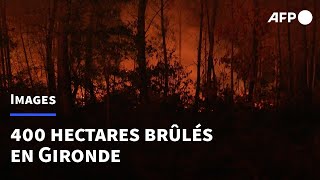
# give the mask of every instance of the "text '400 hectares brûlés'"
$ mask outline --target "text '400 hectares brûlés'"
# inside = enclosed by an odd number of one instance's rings
[[[56,97],[54,96],[19,96],[12,94],[11,95],[11,104],[14,105],[55,105],[56,103]]]

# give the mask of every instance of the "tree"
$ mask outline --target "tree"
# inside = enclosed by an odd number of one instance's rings
[[[288,85],[289,99],[293,97],[294,95],[294,75],[293,64],[294,64],[292,56],[292,51],[291,34],[291,28],[290,23],[288,23],[287,28],[287,41],[288,61],[289,66],[288,67],[288,72],[289,76],[288,81]],[[289,0],[287,0],[286,3],[287,9],[289,9]]]
[[[203,1],[205,0],[200,0],[200,4],[201,8],[200,13],[200,18],[199,35],[198,53],[197,58],[197,74],[196,87],[195,100],[195,104],[197,110],[199,106],[200,95],[201,77],[201,62],[202,54],[201,56],[202,50],[203,26],[204,8]]]
[[[213,54],[214,46],[214,40],[215,42],[214,34],[218,5],[219,0],[213,0],[213,9],[210,17],[209,7],[207,10],[208,29],[209,43],[209,51],[207,63],[208,63],[207,70],[207,82],[206,91],[206,100],[207,106],[208,106],[210,102],[214,102],[216,100],[217,94],[217,83],[215,71],[214,58]],[[208,7],[208,2],[207,0],[207,6]]]
[[[310,82],[311,76],[310,78],[311,65],[311,61],[309,57],[308,59],[309,54],[309,50],[307,34],[307,30],[306,26],[303,26],[302,35],[303,39],[302,41],[304,49],[303,52],[303,68],[305,68],[301,71],[303,72],[302,77],[302,91],[304,95],[304,101],[305,105],[308,105],[310,102],[311,104],[311,86]],[[305,1],[302,1],[302,6],[304,10],[305,7]]]
[[[277,28],[277,35],[278,53],[278,57],[275,61],[275,78],[276,98],[276,108],[277,106],[278,108],[280,99],[281,85],[281,67],[282,56],[281,51],[281,40],[280,29],[280,25],[278,25]]]
[[[24,54],[27,67],[27,71],[29,76],[30,83],[33,90],[34,88],[34,84],[31,71],[28,58],[26,49],[23,36],[21,24],[20,25],[20,37],[21,41]]]
[[[56,16],[57,6],[57,0],[53,0],[53,4],[52,11],[49,7],[49,21],[47,29],[46,40],[46,63],[47,79],[47,83],[49,94],[51,94],[51,95],[56,93],[56,79],[55,74],[54,61],[52,57],[52,48],[53,38],[55,27]],[[49,4],[51,2],[50,0]]]
[[[252,25],[253,31],[253,35],[252,52],[253,58],[252,58],[250,75],[249,90],[248,97],[248,101],[251,102],[252,102],[254,94],[255,87],[257,78],[258,68],[258,59],[259,61],[258,52],[258,41],[257,32],[258,22],[256,16],[257,18],[258,13],[257,0],[253,0],[254,8],[253,19],[253,27]]]
[[[165,26],[164,4],[164,0],[161,0],[161,29],[162,39],[163,53],[163,57],[165,65],[165,69],[164,74],[165,79],[164,96],[166,97],[168,94],[168,85],[169,81],[168,72],[169,64],[167,54],[166,36],[166,32],[167,30]]]
[[[236,35],[232,35],[231,44],[231,54],[230,71],[230,81],[231,97],[231,103],[233,103],[234,93],[234,44],[235,38],[234,36]],[[231,21],[233,21],[230,23],[234,24],[234,0],[231,0],[231,19],[232,17]]]
[[[93,71],[93,46],[94,22],[94,4],[91,3],[91,7],[89,13],[90,13],[89,18],[89,22],[86,33],[86,42],[85,47],[86,47],[85,51],[86,55],[85,66],[85,87],[86,91],[89,91],[90,96],[89,101],[90,103],[94,103],[96,100],[94,89],[93,81],[91,75],[92,77]]]
[[[10,89],[12,82],[11,62],[10,51],[10,39],[8,33],[7,16],[6,11],[7,7],[6,4],[6,0],[1,0],[0,3],[0,8],[1,12],[0,16],[0,30],[1,28],[0,35],[1,35],[0,42],[1,42],[0,47],[0,54],[2,70],[2,76],[3,76],[2,80],[3,88],[8,89]]]
[[[316,19],[318,14],[317,3],[319,1],[315,0],[313,2],[314,9],[314,13],[313,14],[315,18],[313,26],[313,35],[312,48],[311,57],[310,55],[311,60],[312,70],[310,74],[311,78],[311,82],[310,82],[312,94],[313,92],[315,87],[316,77],[316,73],[317,59],[316,61],[317,54],[316,50],[317,44],[317,19]]]
[[[146,11],[147,3],[148,0],[139,0],[138,7],[138,13],[137,30],[138,30],[136,38],[136,44],[138,52],[137,57],[138,67],[138,71],[140,78],[140,84],[139,86],[142,102],[147,102],[148,100],[148,86],[149,82],[147,72],[146,52],[145,25],[145,19],[146,21],[145,15]]]
[[[59,2],[59,6],[61,18],[60,18],[58,34],[58,64],[57,62],[58,70],[58,96],[59,110],[61,115],[65,118],[69,118],[72,111],[71,79],[70,74],[69,56],[68,37],[69,31],[68,33],[69,28],[70,8],[71,5],[70,0],[66,1],[68,2]]]

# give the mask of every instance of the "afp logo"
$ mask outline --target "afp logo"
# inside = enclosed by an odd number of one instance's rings
[[[292,12],[273,12],[273,13],[270,18],[269,17],[268,23],[274,22],[277,23],[281,23],[285,22],[290,23],[294,20],[295,20],[297,16],[296,13]],[[307,25],[311,23],[313,18],[312,14],[310,11],[306,10],[302,10],[298,15],[298,21],[303,25]]]

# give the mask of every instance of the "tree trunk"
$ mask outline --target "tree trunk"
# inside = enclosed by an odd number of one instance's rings
[[[254,92],[257,78],[257,64],[259,60],[258,53],[258,45],[257,28],[257,20],[254,20],[253,27],[253,47],[252,52],[253,56],[251,66],[251,74],[250,78],[249,87],[248,101],[251,102],[253,101]],[[254,6],[254,16],[252,17],[256,17],[258,15],[257,4],[257,0],[253,0]]]
[[[1,28],[1,49],[0,47],[1,55],[2,74],[3,76],[3,85],[6,90],[9,90],[11,86],[12,82],[11,62],[10,57],[10,42],[8,32],[7,20],[6,13],[6,0],[2,0],[0,1],[1,9]]]
[[[5,59],[4,50],[1,46],[0,51],[1,60],[2,74],[1,72],[2,76],[1,78],[2,80],[2,86],[4,90],[7,90],[7,76],[6,72]]]
[[[294,77],[293,64],[292,59],[292,55],[291,38],[291,28],[290,23],[288,23],[287,28],[287,33],[288,55],[288,65],[289,63],[288,72],[288,76],[289,74],[288,81],[288,85],[289,99],[291,99],[294,95]],[[286,3],[287,9],[289,9],[289,0],[287,0]]]
[[[180,0],[179,9],[179,61],[181,64],[182,58],[182,5]]]
[[[3,17],[2,19],[3,13],[0,13],[0,53],[1,67],[1,71],[0,75],[1,75],[0,79],[1,84],[0,85],[2,91],[3,89],[3,92],[6,88],[6,80],[5,76],[6,78],[5,65],[5,59],[3,51],[4,44],[3,29]],[[0,0],[0,9],[2,12],[3,8],[3,0]]]
[[[2,80],[3,77],[1,69],[0,72],[0,93],[2,93],[4,89],[3,82],[3,78]],[[0,61],[2,59],[2,55],[1,50],[0,48]],[[1,37],[0,40],[1,42]],[[1,47],[1,43],[0,45]]]
[[[8,89],[10,89],[12,85],[12,76],[11,65],[10,48],[10,41],[8,33],[7,17],[6,8],[7,10],[6,4],[6,0],[3,0],[3,17],[2,15],[3,21],[3,28],[5,47],[5,54],[6,60],[5,58],[7,73],[7,85]]]
[[[60,3],[61,15],[62,20],[59,25],[58,52],[58,97],[57,97],[59,101],[59,112],[62,116],[62,117],[67,119],[71,116],[72,106],[71,81],[70,72],[68,52],[68,32],[67,32],[69,21],[70,5],[70,1],[66,2],[68,3],[64,3],[62,2]]]
[[[93,31],[93,16],[91,13],[90,18],[90,22],[87,30],[86,39],[86,52],[85,71],[85,76],[86,92],[88,91],[90,96],[88,101],[89,103],[93,103],[97,100],[96,99],[94,91],[94,87],[92,78],[93,70],[92,66],[93,64],[93,47],[92,49],[93,43],[93,37],[92,37],[94,32]]]
[[[30,67],[28,58],[26,50],[24,41],[22,32],[21,28],[21,24],[20,27],[20,36],[21,40],[24,53],[26,63],[27,67],[27,71],[29,76],[30,83],[33,90],[34,90],[34,85],[32,77],[32,75]]]
[[[167,30],[165,26],[164,8],[164,0],[161,0],[161,24],[162,40],[163,52],[165,68],[164,77],[165,80],[164,95],[166,98],[168,95],[168,91],[169,79],[168,75],[169,65],[167,54],[166,36],[166,32]]]
[[[200,19],[199,39],[198,49],[197,64],[197,76],[196,87],[195,102],[196,110],[198,110],[199,106],[200,95],[201,77],[201,60],[202,54],[201,56],[202,50],[202,44],[203,26],[203,18],[204,14],[203,0],[201,0],[201,4]]]
[[[0,23],[0,55],[1,65],[0,76],[1,74],[0,81],[1,84],[0,85],[2,91],[4,91],[6,88],[6,80],[5,76],[6,78],[5,65],[5,60],[3,52],[3,47],[2,49],[3,44],[3,40],[1,28],[2,27]],[[1,22],[1,17],[0,20]]]
[[[207,29],[209,28],[204,28],[204,34],[203,32],[204,36],[204,39],[203,37],[204,41],[204,58],[203,69],[203,73],[202,77],[204,82],[206,82],[207,72],[207,63],[208,65],[207,61],[208,57],[207,54],[208,56],[207,47],[207,34],[208,36]]]
[[[207,85],[206,92],[207,90],[206,100],[207,106],[212,102],[214,103],[216,99],[217,95],[217,84],[215,72],[214,61],[213,51],[214,49],[214,32],[216,20],[217,10],[218,4],[218,0],[214,0],[213,11],[210,18],[208,7],[207,10],[208,27],[209,45],[208,63],[207,70]],[[207,7],[208,5],[208,0],[207,2]]]
[[[145,16],[147,4],[147,0],[139,0],[137,29],[138,29],[136,40],[136,44],[138,52],[137,56],[138,66],[138,70],[140,78],[140,82],[139,86],[140,91],[141,99],[144,103],[148,102],[148,85],[149,83],[147,71],[146,53],[146,49],[145,30],[145,20],[146,20]]]
[[[315,19],[313,22],[314,23],[313,28],[313,37],[312,48],[312,52],[310,57],[312,66],[312,70],[310,75],[311,77],[311,88],[312,94],[315,87],[316,73],[316,65],[317,67],[316,61],[316,57],[317,37],[316,33],[317,31],[317,19],[316,19],[318,14],[317,11],[318,11],[317,6],[317,0],[314,0],[313,2],[314,8],[314,12],[313,17],[314,15]]]
[[[310,64],[310,60],[308,57],[309,48],[308,46],[307,31],[306,26],[303,26],[302,36],[303,38],[303,61],[304,69],[301,71],[304,72],[302,76],[302,86],[304,97],[304,101],[305,105],[309,105],[311,102],[311,93],[310,74],[311,69]],[[306,2],[302,1],[302,7],[305,8],[305,3]]]
[[[235,34],[233,32],[231,39],[232,37],[231,44],[231,54],[230,71],[230,81],[231,97],[231,102],[233,105],[234,99],[234,66],[233,68],[234,60],[234,39]],[[234,24],[234,0],[232,0],[231,11],[232,24]]]
[[[280,29],[280,25],[278,25],[277,30],[278,52],[278,58],[276,62],[275,61],[276,66],[275,71],[276,71],[275,75],[276,81],[276,107],[278,108],[280,103],[280,99],[281,83],[281,63],[282,59],[281,48],[281,40]]]
[[[54,61],[52,57],[52,49],[53,37],[53,33],[55,28],[54,24],[55,24],[56,15],[57,7],[57,0],[53,0],[53,5],[52,12],[49,8],[49,21],[47,33],[46,38],[46,62],[47,78],[47,82],[48,90],[49,94],[54,95],[56,92],[56,81],[55,74]]]

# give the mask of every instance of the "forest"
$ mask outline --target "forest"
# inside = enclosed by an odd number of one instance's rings
[[[19,127],[46,128],[59,127],[63,121],[69,127],[86,127],[113,128],[137,127],[169,128],[175,122],[182,128],[193,128],[199,123],[214,130],[214,143],[138,144],[112,144],[107,147],[120,147],[125,151],[120,165],[109,166],[97,165],[88,166],[48,165],[15,166],[6,164],[9,157],[1,158],[0,165],[10,176],[23,178],[32,175],[40,179],[61,179],[58,172],[69,174],[73,172],[75,177],[92,179],[106,173],[112,179],[176,179],[180,177],[187,179],[260,179],[317,179],[320,155],[318,111],[320,106],[320,29],[319,14],[320,2],[316,0],[44,0],[0,0],[0,112],[8,116],[9,112],[55,111],[58,115],[55,121],[13,119],[0,126],[1,147],[25,147],[39,148],[37,143],[7,145],[9,129]],[[56,97],[57,106],[8,106],[10,94],[30,96],[44,95]],[[308,25],[301,25],[297,19],[290,23],[267,23],[273,12],[293,12],[298,13],[305,9],[313,13],[313,22]],[[86,147],[101,149],[106,144],[76,144],[80,148]],[[66,144],[62,148],[75,148],[74,143]],[[6,154],[6,148],[0,148],[0,154]],[[82,174],[89,171],[95,172],[87,176]]]
[[[62,114],[66,114],[74,108],[101,102],[107,103],[108,108],[122,101],[132,109],[145,104],[170,104],[177,109],[196,112],[211,111],[222,106],[243,106],[255,109],[275,109],[312,106],[319,102],[318,83],[320,75],[318,62],[320,53],[319,45],[318,10],[319,5],[317,1],[286,1],[274,3],[260,0],[231,0],[227,1],[211,0],[190,1],[138,0],[70,0],[66,1],[52,0],[38,3],[17,13],[10,13],[9,1],[1,0],[1,61],[0,88],[2,93],[7,92],[56,95],[59,100],[59,105]],[[303,26],[297,22],[287,23],[266,23],[274,10],[300,11],[300,8],[312,10],[314,18],[313,23],[308,26]],[[185,51],[191,51],[191,46],[185,45],[187,37],[183,37],[191,26],[196,34],[192,41],[194,54],[187,58]],[[182,24],[188,19],[192,25]]]

